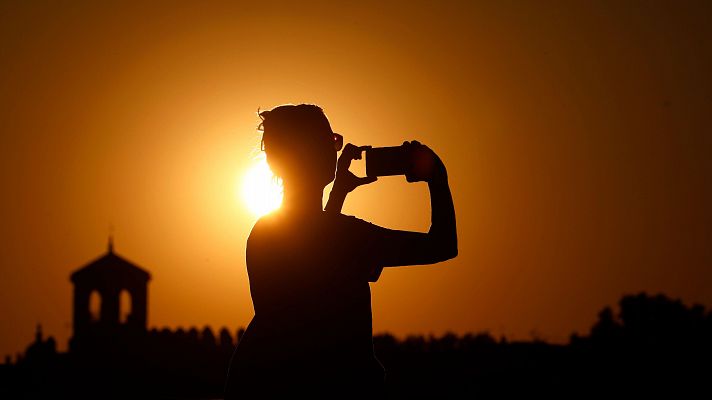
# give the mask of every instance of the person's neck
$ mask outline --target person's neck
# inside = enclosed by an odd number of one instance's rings
[[[282,207],[284,211],[288,212],[290,214],[313,214],[323,211],[322,196],[323,198],[323,188],[309,189],[302,188],[284,187],[284,191]]]

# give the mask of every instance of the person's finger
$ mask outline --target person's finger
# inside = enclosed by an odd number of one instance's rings
[[[337,163],[339,168],[348,169],[356,153],[358,148],[351,143],[347,143],[343,149],[341,154],[338,159]]]
[[[353,159],[358,160],[362,159],[363,153],[365,151],[373,147],[369,145],[366,146],[361,146],[357,147],[357,150],[355,154],[354,155]]]
[[[351,160],[355,159],[359,159],[362,151],[361,148],[349,143],[342,154],[342,156],[345,156],[351,159]]]
[[[358,148],[354,145],[350,143],[347,143],[344,147],[342,151],[342,156],[348,156],[352,157],[358,150]]]

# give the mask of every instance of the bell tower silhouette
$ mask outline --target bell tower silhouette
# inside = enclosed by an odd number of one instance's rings
[[[97,336],[108,336],[115,337],[128,333],[132,334],[145,332],[147,323],[147,286],[151,276],[148,272],[114,253],[113,239],[110,235],[107,253],[72,273],[70,279],[74,286],[73,305],[73,336],[69,347],[74,349],[83,342],[90,342]],[[124,290],[130,297],[130,310],[125,319],[121,320],[121,303],[120,299]],[[100,305],[99,310],[93,316],[90,307],[90,301],[91,297],[98,298]]]

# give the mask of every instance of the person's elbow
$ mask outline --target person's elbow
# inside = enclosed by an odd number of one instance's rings
[[[458,253],[458,247],[456,238],[451,238],[447,240],[435,240],[435,247],[433,252],[437,262],[446,261],[457,257]]]
[[[454,242],[446,247],[445,251],[443,253],[443,259],[440,261],[444,261],[448,260],[453,259],[458,256],[458,247],[456,242]]]

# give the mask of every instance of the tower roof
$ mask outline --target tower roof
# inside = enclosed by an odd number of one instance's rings
[[[120,278],[125,278],[147,282],[150,280],[150,273],[135,264],[120,256],[114,253],[113,246],[113,241],[110,237],[107,253],[80,268],[71,274],[70,279],[74,284],[84,280],[97,280]]]

